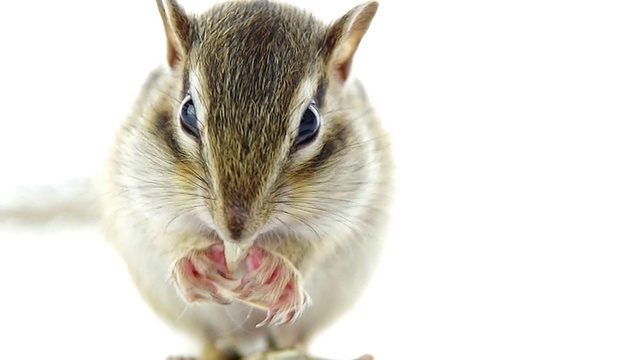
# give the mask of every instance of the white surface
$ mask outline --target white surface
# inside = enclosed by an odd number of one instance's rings
[[[369,351],[382,359],[636,359],[640,357],[640,189],[640,12],[633,1],[465,1],[415,2],[386,0],[383,4],[357,59],[356,69],[396,138],[399,189],[396,216],[385,261],[374,283],[357,309],[318,340],[313,349],[320,355],[347,358]],[[108,2],[35,0],[5,4],[0,12],[1,195],[10,194],[16,187],[62,181],[98,170],[113,128],[123,116],[148,69],[163,60],[164,40],[153,0]],[[193,350],[189,342],[165,327],[141,302],[116,254],[91,229],[78,232],[25,232],[4,228],[0,232],[0,351],[6,359],[64,358],[69,359],[159,359]],[[327,2],[300,1],[328,19],[346,11],[355,1]]]

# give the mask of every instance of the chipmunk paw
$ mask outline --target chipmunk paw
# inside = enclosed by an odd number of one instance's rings
[[[194,302],[200,300],[210,299],[222,304],[230,304],[233,298],[225,291],[225,284],[232,280],[228,270],[224,255],[224,247],[222,243],[216,243],[208,248],[189,251],[186,255],[178,260],[174,265],[172,275],[180,292],[188,302]]]
[[[255,246],[249,249],[245,262],[247,272],[242,278],[240,284],[233,290],[239,299],[267,309],[267,317],[256,326],[260,327],[266,325],[281,325],[295,321],[310,302],[309,297],[302,287],[301,277],[295,268],[282,258],[259,247]]]

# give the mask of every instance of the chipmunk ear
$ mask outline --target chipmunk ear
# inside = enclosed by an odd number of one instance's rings
[[[376,12],[378,7],[378,1],[371,1],[355,7],[331,25],[327,33],[325,41],[325,48],[328,52],[326,53],[331,71],[335,72],[340,80],[344,82],[349,76],[351,65],[354,55]]]
[[[156,0],[159,11],[162,19],[167,41],[167,57],[169,65],[173,68],[177,66],[184,57],[188,50],[191,27],[191,23],[189,18],[182,7],[178,4],[176,0]]]

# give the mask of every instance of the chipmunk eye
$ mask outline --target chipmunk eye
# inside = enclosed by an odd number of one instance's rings
[[[195,107],[192,100],[190,95],[186,95],[181,105],[180,112],[181,125],[182,129],[190,135],[197,139],[200,137],[200,134],[198,126],[198,120],[196,114]]]
[[[294,146],[298,146],[307,144],[315,138],[320,128],[320,117],[318,109],[316,104],[313,101],[305,111],[301,119],[300,123],[297,137],[294,143]]]

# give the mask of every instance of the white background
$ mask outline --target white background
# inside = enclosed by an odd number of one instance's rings
[[[345,359],[369,352],[382,359],[640,359],[640,20],[636,1],[384,1],[363,43],[354,67],[395,138],[398,198],[388,249],[378,275],[356,310],[323,335],[312,347],[316,354]],[[164,38],[153,0],[71,1],[32,0],[4,3],[0,11],[0,191],[5,201],[21,186],[58,183],[98,170],[116,124],[122,119],[148,70],[164,61]],[[138,297],[119,259],[94,228],[69,233],[52,229],[26,232],[4,226],[0,232],[0,355],[8,359],[163,359],[170,354],[188,354],[195,347],[156,318]],[[340,16],[357,2],[299,1],[327,20]],[[202,9],[202,1],[184,3],[191,10]]]

